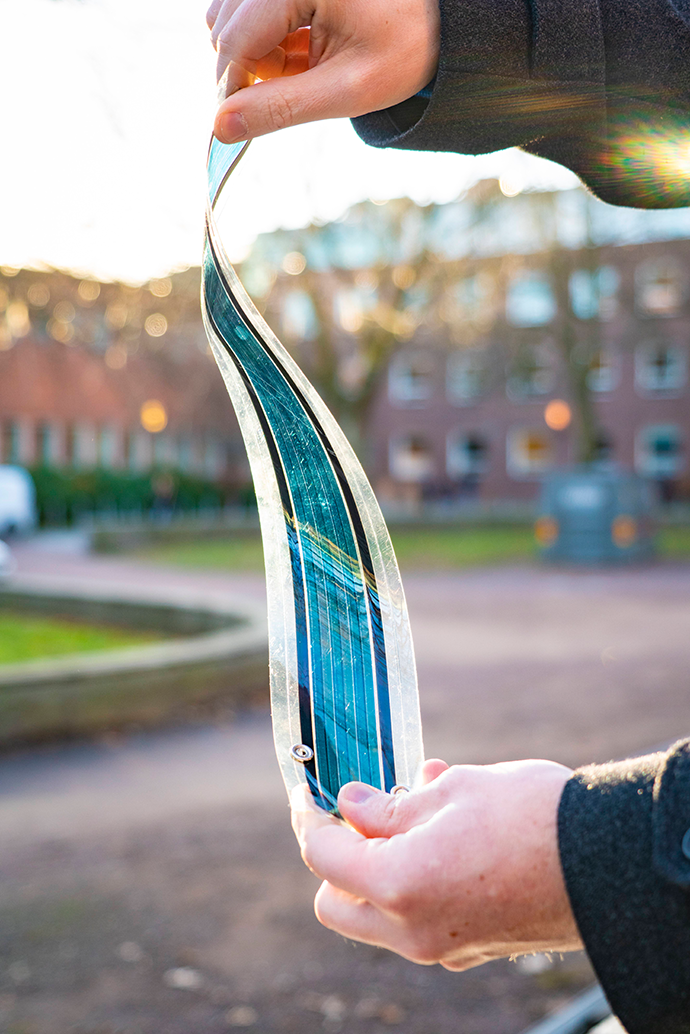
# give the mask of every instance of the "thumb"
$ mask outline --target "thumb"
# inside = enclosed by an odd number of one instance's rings
[[[403,833],[415,826],[425,822],[436,809],[429,793],[422,791],[391,794],[381,791],[361,782],[351,782],[342,787],[338,796],[338,808],[345,821],[358,832],[368,838],[389,838],[396,834]]]
[[[350,117],[360,113],[348,91],[343,88],[344,77],[338,71],[340,62],[335,57],[325,65],[319,65],[293,76],[275,78],[259,82],[238,91],[224,101],[219,108],[215,119],[214,132],[219,141],[227,144],[261,136],[287,127],[328,118]]]

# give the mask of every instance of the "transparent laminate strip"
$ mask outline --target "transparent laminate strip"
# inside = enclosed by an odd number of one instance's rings
[[[214,221],[213,207],[246,145],[227,147],[214,142],[209,150],[209,204],[203,283],[205,321],[213,350],[237,410],[257,490],[267,566],[272,703],[276,749],[288,789],[296,782],[308,782],[318,803],[334,811],[336,794],[343,783],[358,778],[388,791],[396,784],[412,785],[423,756],[413,650],[403,592],[388,533],[370,487],[353,451],[325,405],[251,303],[228,261]]]

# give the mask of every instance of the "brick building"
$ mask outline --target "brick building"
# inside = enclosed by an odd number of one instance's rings
[[[381,498],[438,499],[531,500],[542,474],[553,467],[577,462],[582,422],[575,383],[586,384],[597,427],[594,453],[598,462],[617,464],[658,480],[666,497],[690,496],[687,449],[690,438],[690,209],[654,212],[611,208],[581,190],[505,197],[496,182],[486,180],[453,204],[420,208],[409,201],[359,204],[337,223],[259,237],[240,274],[267,317],[336,410],[357,394],[357,372],[373,361],[361,348],[367,328],[389,335],[390,347],[373,383],[360,440],[368,471]],[[331,371],[310,361],[319,350],[337,354]],[[323,343],[325,319],[333,323]]]
[[[199,313],[199,269],[137,287],[79,279],[54,271],[13,270],[0,268],[0,462],[59,468],[100,468],[144,472],[155,468],[176,469],[211,481],[246,480],[247,471],[236,419],[208,348]]]
[[[634,469],[660,482],[667,497],[690,496],[687,449],[690,438],[690,210],[647,212],[610,208],[580,190],[507,197],[489,180],[452,204],[422,208],[407,200],[360,204],[335,223],[260,236],[239,273],[268,319],[349,431],[356,431],[366,467],[382,499],[530,500],[545,470],[577,461],[580,416],[573,372],[579,366],[597,419],[597,461]],[[198,268],[140,287],[81,280],[61,273],[0,269],[0,461],[73,468],[177,469],[218,481],[247,483],[248,470],[234,414],[208,348],[200,317]]]
[[[375,443],[372,476],[390,496],[419,493],[429,498],[475,496],[488,500],[534,498],[540,476],[548,469],[578,462],[577,414],[567,360],[559,340],[563,330],[548,273],[549,256],[537,255],[500,289],[496,316],[469,347],[457,347],[443,340],[419,337],[400,348],[391,363],[371,410],[371,437]],[[592,256],[572,255],[575,267],[569,278],[570,321],[575,338],[596,323],[597,346],[587,355],[586,379],[598,425],[597,457],[600,462],[613,463],[657,480],[666,498],[689,496],[687,447],[690,440],[690,239],[597,248],[594,269],[590,271]],[[592,292],[592,279],[600,280],[598,292]]]

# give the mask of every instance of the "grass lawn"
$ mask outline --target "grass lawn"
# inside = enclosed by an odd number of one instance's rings
[[[11,611],[0,610],[0,665],[74,653],[110,649],[141,644],[158,640],[161,636],[151,633],[141,633],[113,627],[92,625],[72,620],[43,617]]]
[[[531,559],[534,555],[534,539],[531,526],[494,526],[456,529],[393,529],[391,533],[396,554],[402,569],[444,569]],[[263,556],[259,534],[254,537],[245,536],[206,542],[202,540],[188,543],[153,547],[138,555],[156,562],[199,568],[253,572],[263,571]]]
[[[474,566],[529,561],[536,557],[533,529],[528,525],[495,525],[457,528],[393,528],[391,534],[398,561],[403,570],[430,570],[457,569]],[[155,546],[139,553],[142,558],[156,562],[201,569],[230,570],[237,572],[263,572],[263,557],[259,533],[254,536],[244,535],[226,539],[209,541],[199,540],[181,544]],[[658,556],[669,559],[690,559],[690,527],[664,528],[657,537]]]
[[[688,560],[690,557],[690,527],[684,527],[683,526],[666,528],[661,531],[658,537],[657,543],[659,555],[667,558]]]

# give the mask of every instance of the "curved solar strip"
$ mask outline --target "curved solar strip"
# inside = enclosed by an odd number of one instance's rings
[[[227,259],[214,218],[215,204],[247,144],[223,145],[213,140],[208,159],[209,200],[203,270],[203,312],[209,340],[238,415],[253,474],[261,522],[267,577],[272,714],[277,754],[287,788],[306,780],[320,806],[335,812],[338,789],[353,778],[389,791],[399,785],[412,786],[423,756],[413,648],[400,578],[387,530],[372,491],[351,448],[329,411],[250,301]]]

